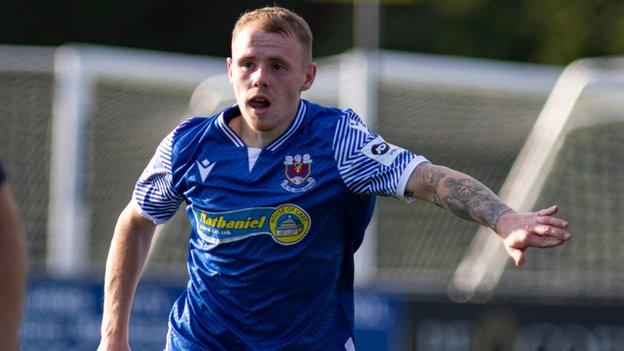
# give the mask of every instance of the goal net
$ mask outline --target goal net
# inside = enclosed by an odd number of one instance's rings
[[[51,120],[54,78],[53,65],[54,48],[18,46],[0,46],[0,158],[9,176],[8,180],[21,221],[21,228],[26,236],[29,255],[29,264],[35,269],[43,267],[45,263],[46,251],[46,239],[49,195]]]
[[[390,54],[381,58],[378,88],[378,106],[377,127],[386,140],[422,154],[434,163],[444,165],[471,175],[495,191],[499,190],[560,72],[558,68],[521,64],[409,54]],[[378,263],[378,282],[387,287],[415,293],[446,295],[447,286],[480,226],[455,217],[449,212],[419,201],[406,205],[399,200],[378,199],[377,257]]]
[[[562,247],[545,251],[535,250],[529,252],[525,265],[520,270],[504,263],[508,261],[503,249],[497,246],[494,255],[481,265],[480,272],[465,270],[461,272],[478,284],[467,285],[458,273],[455,287],[470,295],[520,296],[535,299],[543,298],[579,301],[590,299],[610,300],[620,298],[624,281],[621,268],[624,260],[621,250],[622,244],[624,197],[622,191],[624,184],[624,104],[621,98],[624,93],[624,59],[619,58],[582,59],[567,67],[549,98],[505,184],[501,196],[519,210],[535,210],[559,203],[562,216],[572,222],[571,231],[576,235]],[[485,248],[492,239],[484,240],[471,248],[475,254]],[[466,263],[475,266],[474,256],[467,255]]]
[[[9,171],[29,242],[31,262],[50,272],[69,276],[103,270],[117,216],[129,200],[135,182],[162,138],[189,115],[209,115],[233,102],[231,87],[225,77],[223,59],[91,46],[64,46],[58,49],[2,47],[0,51],[0,79],[6,88],[1,91],[0,154]],[[475,176],[496,191],[500,189],[560,72],[559,68],[481,60],[453,58],[382,51],[376,55],[374,66],[366,57],[353,52],[319,60],[317,78],[311,90],[304,93],[304,97],[326,105],[355,108],[369,124],[390,142],[424,155],[434,163],[443,164]],[[408,205],[392,199],[379,198],[372,230],[359,254],[366,254],[360,261],[369,266],[373,282],[395,289],[426,293],[444,294],[458,266],[463,262],[477,227],[433,206],[418,202]],[[158,228],[146,270],[148,274],[184,276],[189,228],[182,209],[170,223]]]
[[[51,272],[66,275],[103,270],[117,218],[130,199],[135,182],[150,159],[159,143],[188,113],[188,102],[195,88],[203,78],[221,70],[224,64],[222,60],[186,55],[92,46],[64,46],[57,50],[55,58],[55,71],[57,82],[54,107],[53,166],[49,242],[48,267]],[[184,248],[188,238],[188,231],[178,233],[177,239]],[[168,262],[167,266],[175,266],[175,262]]]

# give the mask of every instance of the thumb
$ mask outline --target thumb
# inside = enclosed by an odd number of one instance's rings
[[[524,262],[525,260],[525,252],[522,250],[511,247],[507,247],[507,251],[509,255],[514,260],[516,267],[520,267]]]

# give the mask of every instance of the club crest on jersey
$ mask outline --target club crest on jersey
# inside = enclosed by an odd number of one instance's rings
[[[284,161],[286,178],[282,181],[281,186],[286,190],[295,193],[304,192],[310,189],[315,185],[316,181],[313,177],[310,176],[312,167],[312,160],[309,154],[297,154],[293,156],[287,155]]]

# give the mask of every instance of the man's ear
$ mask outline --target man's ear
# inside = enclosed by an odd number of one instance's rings
[[[226,60],[227,73],[229,82],[232,83],[232,59],[229,57],[227,57]]]
[[[305,79],[304,83],[301,88],[301,91],[305,91],[309,89],[312,85],[314,81],[316,74],[316,67],[317,69],[316,63],[312,62],[308,65],[305,75]]]

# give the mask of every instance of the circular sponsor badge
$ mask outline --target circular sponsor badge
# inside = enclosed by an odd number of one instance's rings
[[[276,208],[269,219],[269,226],[273,239],[279,243],[285,245],[290,245],[299,242],[309,232],[311,221],[307,212],[298,206],[291,204],[285,204]]]

